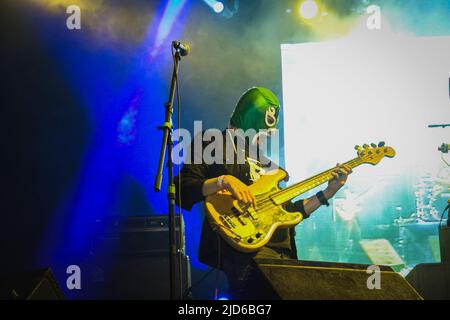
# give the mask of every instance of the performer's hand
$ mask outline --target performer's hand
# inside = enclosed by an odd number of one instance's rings
[[[230,175],[223,176],[223,187],[230,192],[235,199],[243,202],[247,204],[251,204],[256,207],[256,199],[253,195],[248,186],[235,177]]]
[[[336,168],[333,172],[332,171],[333,179],[329,181],[328,185],[327,190],[328,195],[332,196],[340,190],[345,184],[347,180],[348,176],[348,175],[352,173],[352,169],[350,166],[346,165],[342,165],[338,163]]]

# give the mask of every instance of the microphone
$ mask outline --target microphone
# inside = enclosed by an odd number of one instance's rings
[[[173,48],[178,51],[179,51],[181,56],[186,56],[188,55],[190,51],[190,47],[189,44],[180,42],[178,41],[173,41],[172,44]]]
[[[440,147],[437,149],[443,153],[448,153],[450,149],[450,144],[447,144],[443,143],[441,147]]]

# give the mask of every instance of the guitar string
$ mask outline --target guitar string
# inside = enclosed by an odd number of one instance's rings
[[[324,183],[329,180],[332,171],[338,167],[335,167],[331,169],[316,175],[299,183],[293,185],[281,190],[267,194],[263,194],[264,198],[261,202],[257,203],[256,207],[257,213],[261,214],[272,205],[279,206],[273,202],[273,197],[287,195],[288,199],[281,204],[280,205],[285,203],[293,198],[302,194]],[[231,219],[242,221],[239,217],[241,215],[247,218],[252,217],[252,214],[247,209],[243,212],[245,213],[235,212],[231,210],[225,213],[229,216],[231,213],[232,215]],[[361,158],[356,158],[345,163],[345,165],[349,165],[353,168],[363,163]],[[237,155],[237,149],[231,136],[233,148],[236,155]],[[298,187],[303,184],[307,187],[304,189],[298,189]],[[292,192],[296,194],[295,196],[292,196]],[[312,185],[316,184],[315,186],[311,187],[311,183]],[[229,133],[228,129],[227,131],[228,135]],[[260,205],[258,208],[258,204]]]
[[[329,180],[330,179],[328,179],[333,171],[334,170],[338,168],[336,167],[316,175],[301,182],[288,187],[281,190],[276,194],[272,195],[272,197],[290,193],[295,191],[300,185],[305,184],[310,184],[314,184],[314,182],[319,181],[319,183],[317,186]],[[346,162],[344,165],[349,165],[353,168],[354,168],[362,163],[359,159],[359,158]]]
[[[262,205],[266,204],[270,204],[274,201],[268,197],[273,197],[278,195],[282,195],[282,193],[289,193],[292,189],[296,189],[300,184],[306,184],[311,180],[316,180],[321,176],[325,176],[329,175],[331,171],[336,169],[338,167],[334,167],[334,168],[324,172],[305,180],[304,181],[294,185],[278,191],[271,194],[263,200],[260,204]],[[229,130],[225,130],[227,131],[227,136],[231,141],[234,151],[237,157],[237,148]],[[351,160],[344,164],[348,164],[354,167],[351,163],[356,162],[360,159],[358,158]],[[320,183],[319,185],[326,182],[326,179],[325,181]],[[305,193],[303,192],[298,195]],[[247,157],[246,160],[247,162]]]
[[[271,205],[280,206],[275,203],[272,200],[274,196],[278,196],[289,195],[289,199],[282,203],[284,203],[324,183],[328,180],[329,182],[330,178],[331,172],[338,167],[335,167],[331,169],[298,183],[284,189],[271,193],[260,195],[256,195],[255,198],[259,198],[264,197],[260,203],[259,201],[260,206],[258,207],[258,200],[257,203],[257,213],[258,215],[255,220],[259,219],[259,216],[267,212]],[[254,216],[247,210],[242,214],[239,212],[235,212],[231,211],[227,212],[229,217],[230,212],[233,216],[230,217],[231,221],[235,220],[242,221],[242,219],[237,215],[241,215],[244,217],[249,219]],[[345,164],[350,166],[354,168],[364,163],[364,157],[360,157],[349,161]],[[236,235],[238,234],[225,226],[221,226],[226,229],[227,229]],[[303,184],[306,188],[297,189]],[[293,191],[297,195],[291,196]],[[238,239],[243,239],[240,235]],[[311,184],[313,185],[311,188]]]
[[[275,197],[280,196],[286,195],[290,198],[286,202],[295,197],[300,195],[305,192],[307,192],[302,189],[311,189],[319,185],[328,181],[332,171],[336,169],[337,167],[331,169],[314,176],[303,181],[286,188],[279,190],[268,195],[264,193],[264,200],[258,204],[264,205],[266,203],[273,203],[272,199]],[[344,164],[354,167],[353,168],[360,164],[360,160],[359,162],[358,159],[354,159]],[[301,192],[295,196],[291,196],[292,193]],[[304,185],[304,188],[299,189],[300,185]],[[261,210],[262,206],[258,207],[256,208]],[[310,186],[316,184],[316,186],[312,187]]]
[[[336,167],[312,177],[290,187],[267,194],[257,195],[256,198],[260,197],[261,199],[263,196],[263,200],[259,202],[257,200],[256,214],[263,214],[273,205],[277,206],[272,200],[274,196],[279,196],[287,193],[288,194],[291,192],[301,192],[297,195],[293,196],[289,196],[289,200],[307,191],[302,189],[311,189],[327,181],[332,171],[336,169]],[[232,215],[231,219],[240,220],[238,214],[250,219],[254,214],[250,213],[247,208],[243,213],[239,212],[235,212],[231,210],[225,213],[228,215]],[[345,164],[355,167],[361,163],[359,159],[353,159]],[[299,189],[302,191],[296,191],[301,184],[305,184],[305,188]],[[313,187],[311,187],[311,184],[317,184]]]

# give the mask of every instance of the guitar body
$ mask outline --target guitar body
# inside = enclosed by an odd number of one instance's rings
[[[256,209],[251,206],[245,205],[234,199],[229,192],[222,191],[210,196],[205,199],[205,210],[207,218],[213,229],[221,235],[232,247],[241,252],[255,252],[269,242],[274,232],[279,228],[286,228],[294,226],[301,222],[303,218],[302,214],[297,212],[296,213],[288,212],[280,205],[271,200],[270,195],[280,190],[279,183],[286,178],[286,171],[279,169],[270,174],[261,176],[260,179],[249,187],[256,198],[258,202]]]

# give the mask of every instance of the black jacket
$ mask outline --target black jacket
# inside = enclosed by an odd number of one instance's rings
[[[197,144],[202,146],[202,150],[196,150],[192,141],[189,154],[191,157],[191,164],[184,164],[179,177],[175,177],[175,182],[177,193],[177,204],[180,205],[179,201],[181,198],[181,207],[189,211],[196,203],[203,202],[204,198],[202,194],[202,185],[206,180],[224,175],[231,175],[237,178],[247,185],[253,184],[250,178],[250,167],[248,163],[242,164],[227,164],[225,160],[227,155],[225,153],[223,164],[205,164],[203,160],[202,162],[194,165],[194,154],[203,155],[203,149],[211,142],[204,142]],[[213,231],[207,219],[204,219],[203,224],[199,250],[199,259],[201,262],[211,266],[220,268],[219,261],[233,257],[234,260],[238,255],[246,256],[254,254],[252,253],[242,253],[235,250]],[[294,228],[290,229],[280,229],[275,232],[271,240],[266,246],[290,251],[290,256],[297,259],[297,251],[294,238],[295,234]],[[301,202],[294,203],[290,202],[284,209],[293,212],[299,211],[302,206]],[[223,136],[224,145],[226,140],[226,135],[224,131]],[[194,139],[201,139],[200,134]],[[220,260],[218,259],[219,255],[218,249],[220,248]],[[246,155],[248,156],[248,150],[245,150]]]

